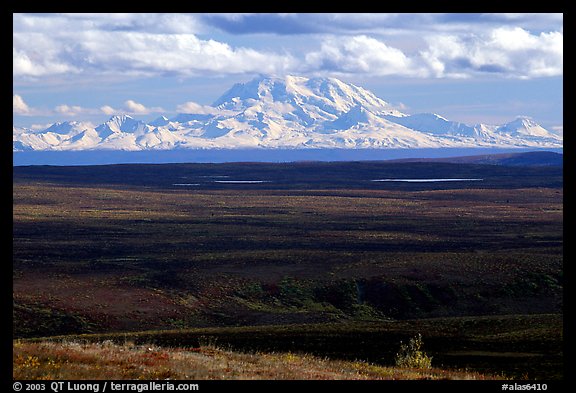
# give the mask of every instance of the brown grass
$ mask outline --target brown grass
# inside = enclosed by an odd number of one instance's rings
[[[352,379],[397,380],[437,379],[468,380],[501,379],[497,377],[470,372],[445,370],[436,368],[428,369],[417,369],[385,367],[359,361],[354,362],[323,359],[305,354],[285,353],[242,353],[225,350],[209,344],[196,349],[173,348],[169,349],[150,345],[138,346],[131,344],[118,345],[108,341],[97,343],[64,342],[60,343],[46,341],[38,343],[25,342],[16,340],[13,346],[13,378],[18,380],[99,379],[138,379],[147,380],[170,379],[191,380],[237,379],[241,380],[256,379],[348,380]]]

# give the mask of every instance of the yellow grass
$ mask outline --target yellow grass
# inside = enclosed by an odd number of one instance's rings
[[[175,348],[166,348],[148,345],[138,346],[130,344],[118,345],[108,341],[100,343],[56,342],[45,341],[38,343],[15,341],[13,347],[13,378],[18,380],[99,379],[132,379],[155,380],[168,379],[187,380],[237,379],[241,380],[258,379],[334,380],[357,379],[396,380],[435,379],[474,380],[497,379],[497,377],[462,371],[452,371],[434,368],[430,369],[416,369],[385,367],[359,361],[343,361],[324,359],[304,354],[288,353],[241,353],[223,349],[210,345],[195,349]]]

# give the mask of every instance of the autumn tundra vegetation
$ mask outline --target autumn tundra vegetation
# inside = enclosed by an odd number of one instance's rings
[[[64,167],[36,166],[13,168],[13,378],[22,379],[563,379],[563,190],[562,167],[429,162],[407,163],[365,162],[333,163],[306,162],[286,164],[255,163],[217,164],[111,165]],[[476,181],[416,182],[372,181],[396,179],[481,179]]]

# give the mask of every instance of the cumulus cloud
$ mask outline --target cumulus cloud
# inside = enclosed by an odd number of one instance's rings
[[[128,14],[13,14],[13,77],[38,79],[49,76],[74,77],[163,76],[182,76],[248,74],[360,74],[378,76],[433,77],[454,78],[489,74],[509,77],[527,78],[562,75],[563,61],[563,14],[390,14],[386,13],[360,14]],[[238,40],[236,46],[210,37],[216,29],[235,34],[253,34],[254,40]],[[297,44],[275,45],[270,35],[308,35],[302,50]],[[127,105],[132,113],[144,113],[144,109],[133,103]]]
[[[101,69],[108,72],[121,72],[126,69],[135,74],[152,75],[162,74],[193,75],[214,72],[220,72],[228,74],[263,71],[269,73],[275,73],[289,67],[292,61],[290,56],[263,52],[248,48],[234,48],[227,44],[213,40],[202,40],[191,34],[166,34],[160,35],[136,32],[85,32],[81,45],[82,49],[90,54],[91,61]]]
[[[54,109],[56,113],[65,115],[70,116],[75,116],[79,114],[87,113],[88,111],[83,108],[80,106],[71,106],[64,104],[63,105],[59,105],[54,108]]]
[[[361,35],[345,38],[328,38],[323,42],[319,51],[308,53],[305,58],[307,66],[315,70],[324,70],[343,73],[362,73],[382,76],[390,75],[420,76],[426,71],[418,68],[417,64],[400,50],[371,37]]]
[[[142,104],[136,102],[132,100],[128,100],[126,101],[125,102],[125,107],[128,111],[129,112],[136,114],[145,114],[149,113],[149,109],[147,108]]]
[[[20,95],[14,94],[13,97],[13,113],[20,114],[26,114],[30,112],[30,110],[29,106],[28,106]]]
[[[105,106],[100,107],[101,112],[107,115],[113,115],[118,113],[120,112],[108,105],[103,105]]]
[[[335,73],[364,74],[379,76],[393,75],[415,77],[465,78],[473,76],[489,74],[515,78],[531,78],[563,75],[563,33],[558,31],[535,34],[518,27],[499,27],[480,34],[471,33],[463,35],[449,34],[434,34],[426,38],[427,48],[416,53],[408,54],[377,39],[364,35],[348,37],[329,37],[322,42],[320,50],[308,53],[305,57],[307,69],[312,72],[325,71]]]
[[[563,33],[558,31],[533,34],[521,28],[513,28],[505,27],[494,29],[481,36],[475,35],[462,36],[450,35],[439,35],[428,38],[429,45],[427,50],[421,52],[422,59],[436,77],[466,77],[472,75],[486,73],[500,74],[506,76],[522,78],[527,78],[549,76],[558,76],[563,74]]]
[[[63,115],[73,117],[82,114],[94,114],[99,112],[96,110],[75,105],[68,105],[64,104],[58,105],[52,109],[42,108],[33,108],[27,105],[23,98],[19,95],[15,94],[13,96],[13,113],[15,114],[29,116],[42,116]]]
[[[155,113],[160,112],[164,112],[164,109],[160,107],[151,107],[149,108],[144,105],[133,100],[130,99],[125,101],[123,106],[120,108],[114,108],[108,105],[101,106],[100,109],[101,112],[107,115],[124,114],[129,114],[133,115]]]
[[[77,73],[81,71],[79,68],[71,64],[66,58],[66,52],[63,48],[59,48],[60,44],[49,38],[36,33],[13,34],[13,76],[24,76],[39,77],[49,75],[55,75],[67,73]]]
[[[68,74],[153,76],[158,75],[195,75],[214,72],[229,74],[252,72],[279,73],[289,68],[295,62],[291,55],[258,50],[247,47],[237,47],[212,39],[201,39],[187,26],[197,19],[194,15],[180,14],[147,14],[137,17],[127,14],[106,14],[106,18],[90,14],[66,14],[44,16],[15,14],[13,37],[13,76],[18,77],[31,77],[36,78],[49,75]]]

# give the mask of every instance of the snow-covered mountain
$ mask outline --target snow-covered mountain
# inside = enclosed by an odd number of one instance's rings
[[[114,116],[104,123],[93,128],[89,123],[71,122],[56,123],[41,131],[13,127],[13,150],[136,150],[190,148],[396,148],[473,147],[562,147],[562,137],[545,129],[529,118],[521,117],[502,125],[469,125],[449,120],[437,114],[425,113],[408,115],[397,110],[388,103],[365,89],[333,78],[308,78],[296,76],[281,77],[258,77],[248,82],[235,84],[209,107],[200,108],[198,113],[181,113],[171,118],[162,116],[147,124],[128,115]]]
[[[431,113],[422,113],[396,118],[389,116],[386,118],[396,123],[401,124],[411,129],[442,136],[469,137],[476,137],[478,134],[474,126],[469,126],[463,123],[450,121],[439,115]]]

